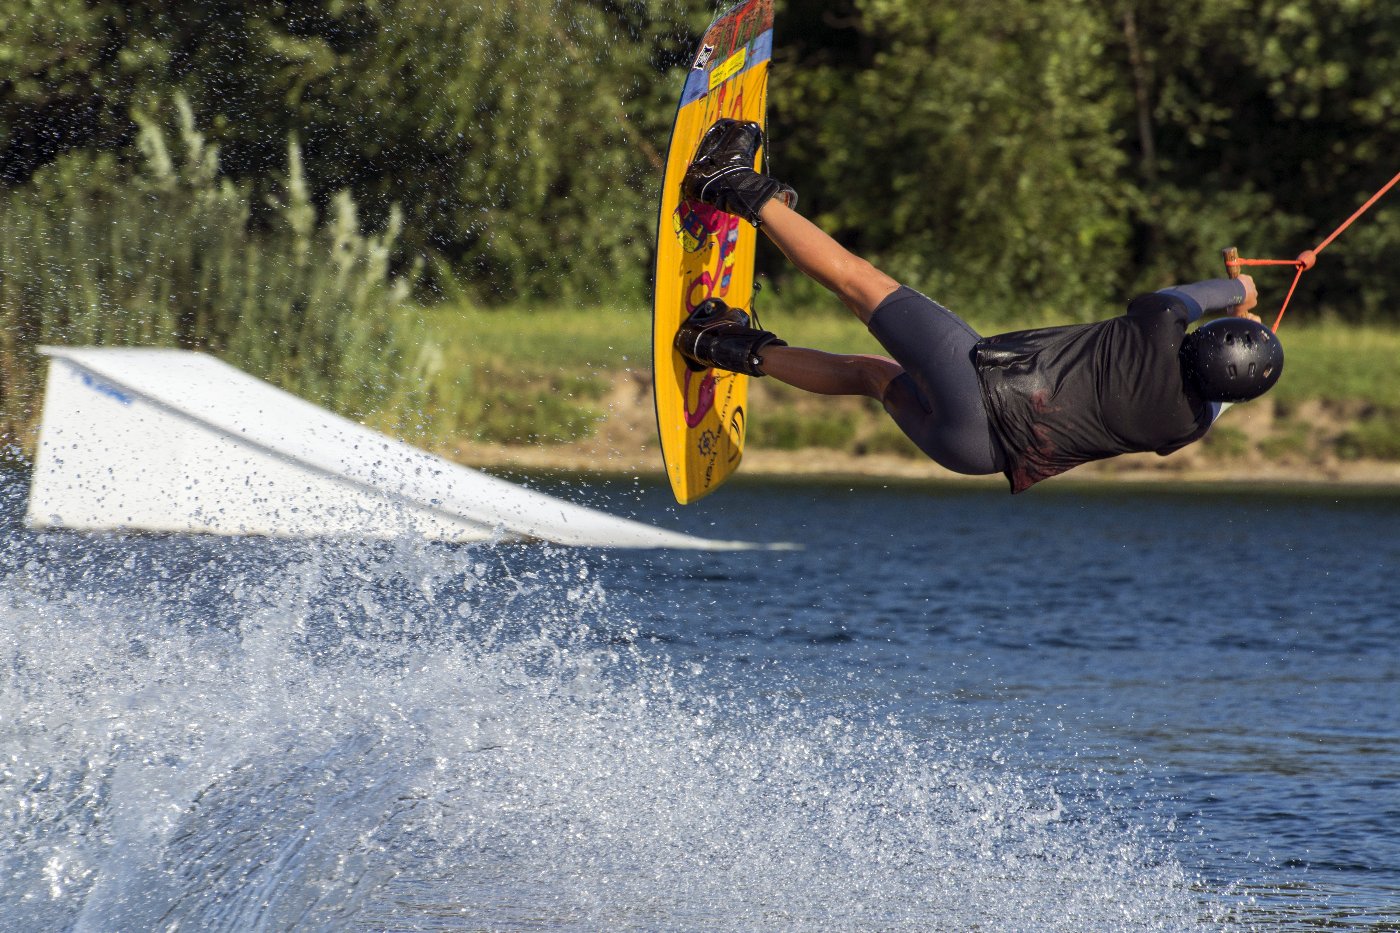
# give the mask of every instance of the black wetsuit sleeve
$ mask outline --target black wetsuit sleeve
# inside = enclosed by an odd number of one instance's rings
[[[1175,286],[1161,290],[1157,293],[1181,300],[1188,308],[1190,321],[1198,320],[1204,313],[1224,310],[1242,303],[1245,298],[1244,284],[1237,279],[1209,279],[1195,283]]]

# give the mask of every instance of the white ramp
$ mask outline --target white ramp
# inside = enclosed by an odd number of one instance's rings
[[[619,518],[515,485],[439,458],[331,413],[202,353],[165,349],[45,347],[41,351],[51,358],[37,456],[26,518],[30,527],[312,537],[329,536],[388,537],[406,533],[445,541],[538,540],[580,546],[649,548],[739,549],[750,545],[706,540]]]

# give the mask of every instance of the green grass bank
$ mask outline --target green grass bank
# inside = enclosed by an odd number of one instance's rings
[[[402,310],[423,335],[423,383],[397,401],[414,409],[386,405],[383,424],[429,444],[574,445],[608,431],[610,422],[627,421],[637,444],[655,445],[655,429],[650,423],[650,311],[636,307],[483,309],[449,305]],[[1284,377],[1268,399],[1251,404],[1248,415],[1227,414],[1196,455],[1217,462],[1268,460],[1301,465],[1364,460],[1400,461],[1400,329],[1300,320],[1298,315],[1281,328],[1287,359]],[[815,398],[767,379],[754,382],[750,427],[751,450],[829,449],[857,455],[880,454],[921,457],[870,400]],[[845,352],[882,352],[858,322],[841,312],[822,309],[768,311],[764,324],[794,344]]]

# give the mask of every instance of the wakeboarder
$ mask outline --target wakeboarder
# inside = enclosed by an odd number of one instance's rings
[[[1274,385],[1283,369],[1283,351],[1275,335],[1251,312],[1258,295],[1250,275],[1180,285],[1132,298],[1123,315],[1093,323],[1044,328],[982,337],[952,311],[894,279],[846,249],[797,211],[795,190],[753,169],[764,137],[758,123],[720,120],[708,130],[684,179],[684,196],[737,216],[760,228],[800,271],[832,292],[862,321],[891,356],[833,353],[788,345],[771,332],[752,327],[749,314],[714,297],[700,304],[679,329],[675,344],[690,365],[768,377],[817,394],[866,396],[879,400],[898,426],[927,456],[953,472],[974,475],[1005,473],[1015,494],[1080,464],[1132,452],[1152,451],[1164,456],[1204,437],[1225,404],[1257,398]],[[1187,326],[1211,311],[1227,315],[1188,333]]]

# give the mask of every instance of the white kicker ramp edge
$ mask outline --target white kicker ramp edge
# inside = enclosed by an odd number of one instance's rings
[[[573,546],[731,550],[754,547],[741,542],[712,541],[613,516],[513,484],[430,454],[327,411],[203,353],[170,349],[43,347],[51,362],[26,521],[31,527],[310,537],[332,536],[385,537],[407,534],[448,541],[543,540]]]

